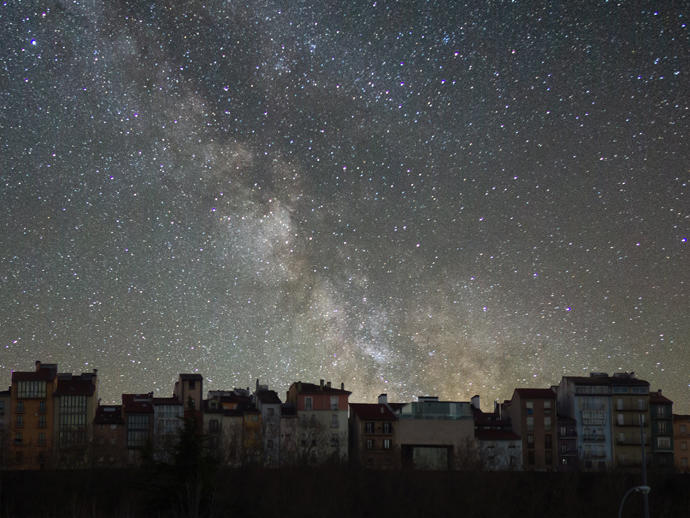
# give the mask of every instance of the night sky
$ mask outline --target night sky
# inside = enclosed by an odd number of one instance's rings
[[[480,393],[487,409],[494,398],[509,398],[515,387],[549,387],[565,375],[633,371],[675,401],[675,412],[690,412],[690,210],[688,157],[690,146],[690,20],[682,2],[557,1],[547,8],[528,2],[250,1],[215,0],[178,2],[75,0],[5,1],[0,10],[0,374],[8,386],[11,370],[33,370],[33,360],[58,363],[61,371],[99,371],[103,401],[117,401],[121,392],[170,394],[178,372],[201,372],[209,390],[251,386],[257,377],[283,395],[292,380],[344,382],[354,401],[371,401],[382,391],[398,402],[424,393],[463,400]]]

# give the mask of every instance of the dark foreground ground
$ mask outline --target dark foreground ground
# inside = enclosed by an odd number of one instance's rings
[[[21,472],[0,472],[0,518],[29,516],[62,518],[127,517],[260,517],[264,518],[357,517],[546,517],[616,517],[620,500],[628,488],[640,484],[639,474],[621,473],[516,473],[423,472],[417,471],[383,472],[364,471],[341,468],[218,471],[194,479],[172,467],[136,470]],[[690,475],[652,473],[648,479],[651,486],[650,507],[652,517],[690,517]],[[626,501],[623,517],[642,517],[642,501],[640,494],[632,494]]]

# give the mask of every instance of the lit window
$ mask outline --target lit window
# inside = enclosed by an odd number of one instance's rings
[[[386,449],[390,449],[391,447],[391,440],[389,439],[384,439],[383,442],[383,448]]]

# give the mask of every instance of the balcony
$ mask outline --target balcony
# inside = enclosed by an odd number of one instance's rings
[[[600,434],[584,434],[583,433],[582,438],[584,442],[605,442],[606,438],[604,435]]]
[[[635,438],[631,437],[620,437],[616,439],[616,444],[623,446],[641,446],[641,439],[638,437]],[[645,446],[649,446],[649,441],[647,437],[644,442]]]
[[[588,451],[590,452],[585,451],[584,453],[583,451],[583,458],[586,459],[601,459],[606,458],[607,455],[605,451]]]

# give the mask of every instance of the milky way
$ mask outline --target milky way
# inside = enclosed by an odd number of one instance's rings
[[[202,372],[208,389],[248,386],[258,377],[281,393],[295,380],[344,382],[359,402],[386,391],[394,401],[425,393],[465,400],[477,392],[486,400],[509,398],[515,386],[547,387],[566,375],[633,370],[676,402],[677,411],[690,411],[690,376],[688,144],[690,37],[682,2],[561,2],[540,9],[527,2],[344,2],[148,2],[6,1],[0,8],[0,197],[0,369],[8,384],[10,369],[31,370],[35,359],[59,363],[61,372],[99,369],[101,398],[114,402],[124,390],[170,393],[177,372]]]

